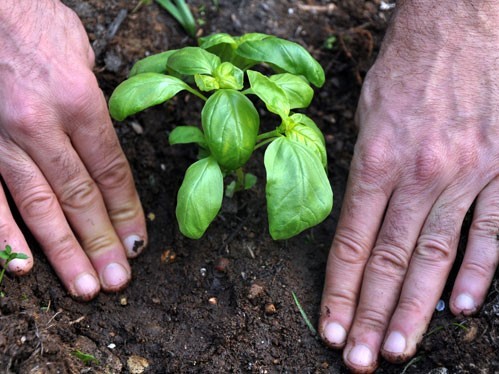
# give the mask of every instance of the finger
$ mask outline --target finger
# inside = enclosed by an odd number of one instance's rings
[[[26,146],[31,157],[44,173],[59,201],[61,207],[71,227],[76,234],[81,245],[99,275],[102,288],[107,291],[116,291],[121,289],[131,280],[131,271],[122,245],[114,230],[98,187],[88,173],[65,134],[53,134],[54,142],[53,148],[43,153],[31,148],[31,144]]]
[[[469,191],[465,195],[462,181],[446,189],[435,203],[423,227],[410,263],[409,270],[406,276],[399,301],[388,327],[381,354],[388,360],[394,362],[404,361],[415,354],[417,345],[425,332],[454,261],[461,228],[464,217],[478,191]]]
[[[75,238],[61,209],[57,198],[40,171],[28,156],[18,149],[2,147],[2,151],[6,150],[6,153],[2,152],[0,159],[0,171],[17,207],[24,221],[36,239],[40,244],[61,281],[72,296],[85,300],[91,299],[98,293],[100,288],[97,275],[92,265]],[[8,165],[4,162],[8,160]]]
[[[422,180],[420,183],[403,186],[394,192],[392,197],[376,242],[365,270],[362,285],[362,289],[353,324],[348,335],[348,340],[344,352],[345,363],[352,369],[360,371],[372,371],[376,367],[378,353],[387,327],[398,300],[402,286],[418,236],[431,207],[431,202],[435,200],[440,192],[435,183],[426,185]],[[434,178],[424,178],[430,181]]]
[[[374,243],[392,190],[393,180],[397,177],[393,165],[393,160],[389,145],[383,142],[379,143],[373,140],[366,149],[362,145],[358,150],[358,156],[353,160],[348,184],[340,218],[327,263],[325,283],[322,298],[319,330],[322,338],[328,345],[338,348],[343,346],[354,316],[365,266]]]
[[[25,259],[15,259],[10,261],[8,265],[8,271],[13,274],[18,275],[23,275],[30,271],[33,265],[33,257],[24,237],[13,217],[10,209],[2,186],[0,184],[0,235],[1,245],[0,250],[4,250],[6,245],[10,246],[13,252],[25,254],[29,258]],[[6,263],[2,260],[2,264]]]
[[[499,177],[496,178],[480,192],[476,202],[472,224],[469,232],[466,252],[455,282],[450,302],[451,311],[455,314],[463,314],[468,315],[476,312],[485,299],[486,293],[490,285],[499,262]]]
[[[128,257],[134,257],[141,253],[147,242],[147,234],[144,213],[135,186],[130,167],[122,150],[108,114],[106,104],[103,96],[98,90],[99,94],[92,102],[93,114],[85,117],[90,123],[81,123],[70,121],[71,125],[69,131],[70,136],[74,147],[83,161],[88,171],[97,184],[106,206],[111,221],[126,250]],[[100,131],[88,131],[89,126]]]

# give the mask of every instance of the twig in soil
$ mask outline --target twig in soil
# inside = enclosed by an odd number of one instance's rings
[[[317,332],[313,325],[310,321],[306,313],[302,307],[295,293],[292,290],[292,295],[295,303],[303,319],[307,326],[314,336],[315,337],[317,336]]]
[[[103,53],[107,46],[110,40],[115,36],[121,25],[128,15],[128,11],[125,9],[121,9],[118,14],[109,26],[105,35],[101,38],[95,40],[92,45],[96,59]]]
[[[327,13],[328,15],[332,14],[335,9],[336,9],[336,5],[334,4],[320,5],[310,5],[298,3],[297,5],[300,10],[309,11],[315,14],[316,13]]]

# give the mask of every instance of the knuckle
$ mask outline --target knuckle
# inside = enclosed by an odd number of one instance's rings
[[[334,313],[335,310],[351,310],[356,307],[357,299],[357,294],[349,288],[343,287],[329,287],[324,295],[323,294],[323,299],[332,301],[329,303],[333,308],[330,310]]]
[[[43,189],[38,190],[30,192],[26,191],[24,196],[22,196],[20,200],[19,207],[24,216],[28,219],[46,219],[55,212],[58,208],[58,201],[55,195],[50,191]]]
[[[95,178],[96,182],[100,187],[108,189],[122,188],[131,184],[132,178],[130,168],[128,163],[126,159],[120,153],[110,161],[106,163],[102,168],[95,173]]]
[[[368,264],[370,270],[385,277],[391,277],[397,275],[399,276],[405,273],[409,265],[409,257],[406,250],[402,247],[390,245],[384,245],[382,246],[378,246],[374,248]]]
[[[133,221],[135,219],[142,216],[143,212],[141,207],[139,204],[135,204],[135,201],[129,200],[124,204],[120,204],[117,208],[109,209],[109,216],[111,220],[114,224]]]
[[[489,212],[486,214],[481,214],[480,216],[473,219],[470,228],[470,232],[479,235],[483,237],[493,237],[495,240],[499,230],[499,214],[493,212]]]
[[[97,203],[99,198],[99,194],[96,188],[95,183],[91,180],[85,180],[72,183],[68,183],[66,189],[62,193],[60,197],[61,204],[64,209],[78,210],[82,210],[87,209]]]
[[[414,320],[422,320],[425,315],[425,302],[421,299],[406,296],[406,297],[402,296],[399,301],[397,308],[399,312],[402,312],[402,315],[408,316]]]
[[[90,72],[86,74],[82,73],[77,76],[69,77],[66,83],[68,88],[69,89],[61,90],[58,99],[59,105],[70,118],[76,116],[81,116],[81,114],[93,114],[95,110],[96,100],[96,92],[100,92],[97,85],[95,78]]]
[[[391,179],[394,163],[394,156],[392,148],[386,140],[378,139],[372,139],[368,142],[362,143],[356,150],[356,162],[352,165],[356,173],[363,183],[370,185],[379,185],[379,183]]]
[[[467,260],[462,263],[462,270],[468,273],[470,273],[474,276],[480,279],[487,280],[493,275],[498,265],[498,261],[483,261]]]
[[[443,154],[430,144],[430,145],[425,147],[421,147],[416,157],[415,162],[415,173],[416,181],[421,185],[426,185],[438,178],[444,168],[445,160]]]
[[[447,240],[440,237],[427,235],[422,235],[419,239],[415,250],[414,255],[418,260],[428,264],[448,264],[453,262],[454,258],[455,252],[450,244]]]
[[[83,248],[87,254],[93,254],[101,252],[112,246],[116,243],[111,236],[103,234],[105,235],[99,235],[89,238],[84,238],[80,241]]]
[[[358,235],[352,232],[350,232],[344,229],[337,232],[335,236],[334,249],[334,255],[341,261],[347,264],[356,265],[365,262],[369,258],[370,250]]]
[[[384,332],[388,321],[388,316],[386,311],[369,308],[364,308],[361,306],[359,306],[358,312],[355,323],[370,331],[379,332]]]
[[[65,234],[56,239],[50,246],[50,258],[53,263],[61,263],[66,264],[71,263],[74,258],[76,252],[75,251],[79,246],[77,242],[73,235],[69,234]]]

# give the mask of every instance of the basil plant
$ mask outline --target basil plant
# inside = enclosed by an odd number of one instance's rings
[[[109,101],[110,116],[119,121],[147,108],[167,101],[181,91],[187,91],[204,101],[201,117],[201,126],[177,126],[169,135],[170,144],[198,143],[201,157],[187,169],[183,182],[178,192],[176,214],[180,231],[189,238],[199,239],[220,211],[224,194],[224,178],[232,174],[235,180],[225,187],[225,194],[230,195],[235,191],[252,187],[256,180],[252,174],[244,173],[242,168],[257,148],[267,144],[264,159],[266,174],[266,191],[269,231],[273,239],[287,239],[323,221],[332,212],[333,194],[326,172],[327,162],[324,136],[312,119],[304,114],[292,111],[308,107],[314,94],[311,84],[320,88],[325,80],[323,68],[303,47],[298,44],[266,34],[252,33],[237,37],[222,33],[200,38],[198,47],[186,47],[149,56],[137,62],[131,70],[130,76],[115,89]],[[271,131],[260,133],[260,117],[250,97],[263,101],[268,111],[280,117],[280,125]],[[251,68],[262,63],[276,74],[266,75]]]

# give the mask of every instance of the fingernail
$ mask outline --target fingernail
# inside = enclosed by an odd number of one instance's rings
[[[24,272],[25,268],[29,265],[29,262],[25,259],[14,259],[9,262],[8,267],[8,271],[11,273],[15,274],[20,272]]]
[[[456,308],[462,311],[467,311],[474,310],[476,307],[475,303],[473,299],[469,294],[465,293],[461,294],[456,298],[454,303]]]
[[[354,365],[366,367],[371,365],[373,361],[373,356],[371,350],[367,346],[363,345],[355,345],[351,350],[348,355],[348,360]]]
[[[109,289],[115,289],[120,287],[127,283],[129,279],[129,274],[125,268],[121,265],[117,263],[112,263],[107,265],[104,270],[102,274],[102,281],[104,286]]]
[[[98,291],[99,285],[97,279],[92,275],[88,273],[83,273],[76,278],[74,282],[75,291],[78,297],[92,296]]]
[[[405,351],[406,347],[406,339],[400,332],[394,331],[389,334],[389,335],[384,344],[383,349],[388,352],[396,354],[401,354]]]
[[[332,323],[327,324],[324,329],[324,336],[327,341],[332,344],[337,345],[341,345],[345,342],[346,336],[346,331],[340,324],[336,322],[332,322]]]
[[[140,236],[136,235],[130,235],[123,241],[124,245],[127,252],[128,257],[134,257],[141,253],[144,247],[145,241]]]

